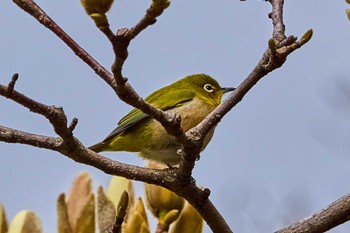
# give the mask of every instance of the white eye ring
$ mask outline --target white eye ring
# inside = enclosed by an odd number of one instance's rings
[[[207,84],[205,84],[203,88],[204,88],[205,91],[209,92],[213,92],[214,90],[212,86],[213,85]]]

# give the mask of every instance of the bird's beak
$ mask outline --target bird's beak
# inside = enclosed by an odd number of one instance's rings
[[[225,93],[230,92],[235,90],[237,88],[229,87],[224,87],[220,89]]]

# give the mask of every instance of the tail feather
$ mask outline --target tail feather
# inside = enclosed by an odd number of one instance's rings
[[[89,147],[88,148],[93,151],[97,153],[101,152],[105,150],[106,144],[105,144],[101,142],[96,144],[95,144]]]

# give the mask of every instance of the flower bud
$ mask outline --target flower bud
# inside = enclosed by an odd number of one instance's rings
[[[177,219],[171,228],[169,232],[170,233],[202,233],[203,231],[203,220],[200,214],[187,202],[186,202],[183,209],[180,214],[179,218]]]
[[[167,214],[169,212],[173,210],[178,210],[179,212],[182,210],[184,203],[184,198],[180,197],[174,193],[162,187],[155,185],[149,184],[145,184],[145,189],[147,205],[153,215],[158,218],[160,222],[164,222],[164,218]],[[149,168],[163,168],[164,166],[160,164],[153,162],[149,162],[148,165]]]
[[[16,214],[10,225],[9,230],[8,232],[25,233],[25,232],[38,233],[42,233],[43,231],[41,222],[35,213],[31,211],[27,210],[24,210]]]
[[[8,232],[8,225],[6,216],[4,208],[2,204],[0,204],[0,233],[4,233]]]
[[[81,0],[81,4],[82,4],[87,14],[90,15],[95,13],[104,14],[110,9],[114,1],[115,0]]]
[[[313,33],[313,31],[314,30],[310,29],[308,31],[304,33],[304,34],[300,40],[299,42],[300,46],[302,46],[308,42],[312,37]]]
[[[131,209],[127,220],[123,225],[123,233],[133,233],[137,232],[142,233],[150,233],[150,231],[146,212],[141,198],[138,198],[138,199],[135,204]]]
[[[98,28],[102,28],[110,26],[109,25],[108,20],[106,16],[106,12],[110,9],[112,5],[114,0],[81,0],[81,4],[82,4],[86,12],[93,20]]]

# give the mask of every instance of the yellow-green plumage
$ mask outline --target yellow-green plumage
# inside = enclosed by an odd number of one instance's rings
[[[133,109],[124,117],[119,122],[117,128],[108,135],[105,140],[88,148],[96,152],[107,151],[121,151],[138,152],[141,157],[169,164],[177,164],[180,160],[180,156],[177,152],[182,146],[176,142],[174,137],[167,134],[165,130],[161,124],[146,114],[137,109]],[[166,111],[172,111],[181,116],[182,121],[181,125],[186,132],[199,123],[212,111],[220,104],[222,96],[226,92],[234,90],[234,88],[221,88],[217,81],[205,74],[198,74],[188,76],[170,85],[157,90],[144,99],[152,105]],[[214,128],[206,137],[202,149],[204,149],[209,142],[214,132]]]

